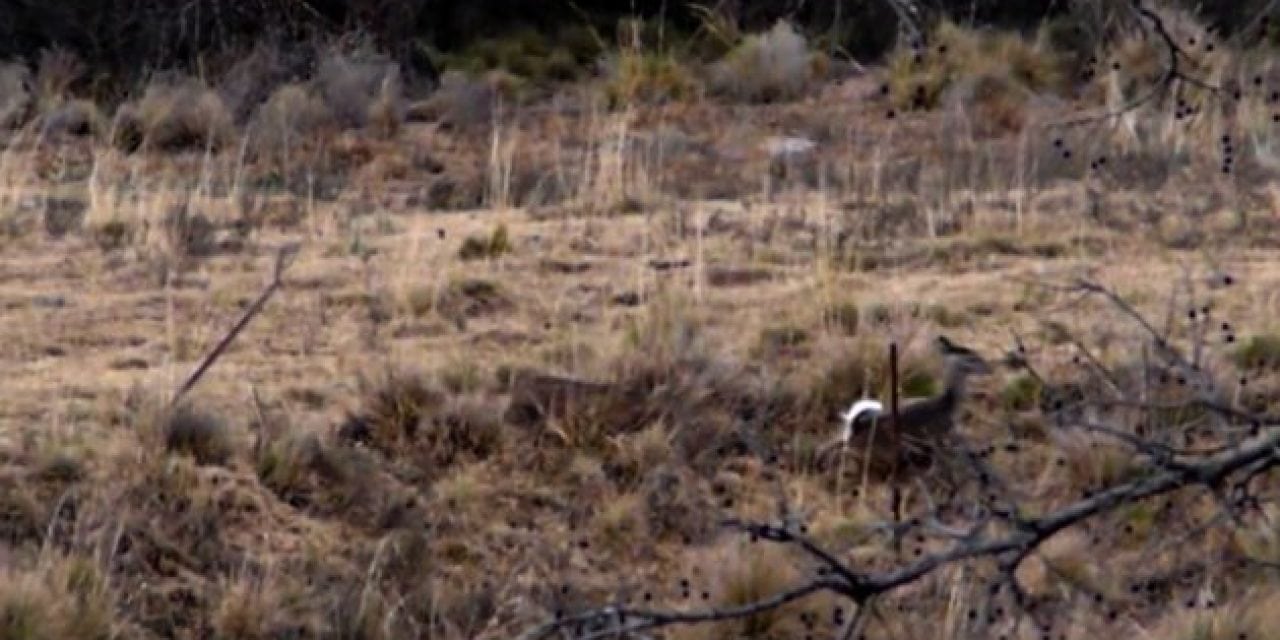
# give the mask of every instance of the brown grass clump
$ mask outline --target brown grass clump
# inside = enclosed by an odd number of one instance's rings
[[[114,617],[115,601],[107,582],[91,558],[75,555],[67,556],[52,555],[43,557],[32,566],[22,569],[15,566],[7,566],[0,570],[0,637],[15,640],[52,640],[64,638],[83,638],[87,640],[109,640],[119,632]]]
[[[204,465],[224,465],[229,462],[236,448],[230,428],[223,420],[211,413],[189,404],[183,403],[166,412],[161,419],[160,428],[163,434],[165,445],[169,451],[192,456],[197,463]]]
[[[1032,42],[1013,34],[972,31],[951,22],[943,22],[933,31],[930,50],[910,47],[902,47],[891,56],[888,69],[891,91],[891,101],[896,109],[932,109],[940,106],[948,95],[954,95],[957,104],[998,115],[1006,123],[1019,125],[1022,108],[1031,93],[1059,91],[1063,86],[1061,63],[1044,38]]]
[[[645,502],[649,527],[655,539],[680,540],[687,543],[704,542],[720,532],[720,526],[706,481],[696,475],[686,467],[673,464],[666,464],[646,470],[638,492]]]
[[[171,80],[160,80],[148,85],[141,97],[122,106],[116,115],[114,139],[117,145],[126,150],[145,148],[167,151],[217,149],[232,143],[236,134],[233,118],[219,94],[199,80],[179,77]]]
[[[376,380],[361,379],[362,397],[361,407],[348,415],[338,434],[341,441],[363,443],[388,457],[412,460],[415,466],[414,477],[436,477],[444,469],[460,463],[487,459],[500,451],[504,442],[501,410],[481,396],[447,396],[425,375],[402,371],[391,371]],[[312,467],[328,458],[314,443],[290,456]],[[284,467],[289,476],[297,476],[297,462]]]
[[[647,506],[643,497],[637,494],[629,493],[609,499],[592,521],[592,538],[623,558],[630,557],[649,537],[647,517]]]
[[[617,107],[634,104],[655,104],[683,100],[695,95],[699,85],[695,74],[675,53],[643,50],[636,48],[624,48],[619,53],[605,57],[602,63],[605,77],[604,94],[610,106]]]
[[[334,116],[343,127],[360,129],[376,120],[381,128],[391,125],[387,120],[394,119],[394,126],[398,126],[402,99],[396,67],[381,56],[357,53],[347,54],[333,51],[319,62],[314,80],[318,93],[323,99]]]
[[[221,587],[213,617],[212,626],[218,637],[252,640],[276,637],[288,629],[285,611],[279,599],[281,595],[278,589],[265,584],[261,581],[243,578],[227,582]]]
[[[479,278],[466,278],[451,282],[440,294],[436,302],[435,309],[440,316],[455,322],[462,323],[468,319],[490,315],[512,309],[513,303],[509,296],[499,284],[490,280]]]
[[[461,260],[466,261],[481,259],[492,259],[497,258],[512,251],[512,245],[509,235],[508,227],[504,224],[498,224],[487,237],[480,235],[472,235],[465,238],[458,252],[458,256]]]
[[[250,128],[250,146],[259,157],[265,157],[287,170],[296,162],[306,158],[306,153],[313,149],[317,141],[331,136],[337,126],[335,118],[324,101],[301,84],[286,84],[274,90],[266,101],[255,111]]]
[[[388,369],[380,378],[361,377],[358,382],[361,395],[361,407],[349,415],[339,431],[342,440],[365,443],[385,452],[391,452],[416,439],[424,422],[444,404],[444,395],[422,374]]]

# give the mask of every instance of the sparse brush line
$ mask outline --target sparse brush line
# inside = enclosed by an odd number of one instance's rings
[[[277,255],[272,279],[259,296],[248,308],[242,316],[223,337],[215,347],[210,351],[186,380],[175,392],[168,406],[172,407],[189,391],[196,385],[203,376],[216,362],[238,335],[261,310],[269,299],[281,286],[284,273],[291,264],[299,248],[297,244],[289,244],[280,248]]]

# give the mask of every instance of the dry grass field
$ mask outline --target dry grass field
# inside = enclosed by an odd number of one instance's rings
[[[834,74],[775,101],[733,100],[695,94],[664,102],[636,96],[677,74],[646,58],[637,79],[571,83],[535,100],[505,102],[500,78],[455,87],[433,103],[402,106],[373,90],[360,126],[303,127],[306,110],[324,102],[303,88],[280,91],[243,127],[205,89],[159,85],[130,106],[136,115],[105,117],[87,105],[85,131],[45,118],[6,134],[0,167],[0,638],[512,638],[550,619],[612,602],[683,611],[730,607],[767,597],[812,574],[812,557],[722,528],[724,518],[789,522],[859,569],[896,567],[946,544],[920,535],[895,548],[874,527],[891,518],[889,486],[813,455],[838,430],[838,413],[863,394],[887,399],[887,345],[900,346],[906,397],[937,392],[943,365],[930,346],[940,333],[983,354],[997,370],[974,383],[957,428],[1013,482],[1028,512],[1046,513],[1136,473],[1136,455],[1116,440],[1050,425],[1037,383],[1004,362],[1017,345],[1052,379],[1089,381],[1082,353],[1121,370],[1141,361],[1144,335],[1118,307],[1067,288],[1082,278],[1105,285],[1181,339],[1204,335],[1206,365],[1237,405],[1266,412],[1280,399],[1280,202],[1271,74],[1250,87],[1246,68],[1270,69],[1260,57],[1204,62],[1217,81],[1245,78],[1241,99],[1182,118],[1182,105],[1145,105],[1126,118],[1062,129],[1047,126],[1110,103],[1133,70],[1104,65],[1140,54],[1118,46],[1083,87],[1067,95],[1009,85],[1017,70],[959,67],[929,108],[911,109],[917,79],[908,61]],[[994,562],[951,563],[875,602],[859,638],[1278,638],[1280,537],[1271,481],[1254,511],[1225,518],[1216,493],[1194,489],[1123,507],[1054,535],[1016,569],[1018,580],[1048,618],[990,603]],[[565,632],[549,637],[838,638],[856,606],[823,593],[756,616],[626,636]],[[177,407],[168,400],[268,284],[281,247],[296,247],[281,286]],[[520,399],[571,396],[545,416],[517,415]],[[1031,45],[1000,41],[1005,60]],[[1155,393],[1177,394],[1177,382],[1163,380]],[[70,119],[70,105],[40,107]]]

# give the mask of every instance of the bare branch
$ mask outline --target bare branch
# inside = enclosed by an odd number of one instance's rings
[[[241,317],[205,357],[182,385],[178,388],[170,402],[170,406],[174,405],[197,384],[206,372],[212,367],[238,335],[261,310],[269,299],[281,286],[284,273],[292,263],[299,247],[292,244],[281,247],[276,257],[272,280]]]
[[[520,640],[543,640],[561,629],[583,625],[615,624],[579,637],[582,640],[602,638],[680,624],[695,624],[744,618],[772,610],[823,591],[841,591],[845,588],[844,581],[829,578],[811,580],[759,601],[731,608],[683,612],[607,607],[586,612],[546,623],[520,636]]]

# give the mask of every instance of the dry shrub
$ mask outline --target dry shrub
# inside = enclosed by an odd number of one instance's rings
[[[101,640],[117,637],[114,616],[114,601],[107,582],[91,558],[77,556],[45,557],[36,566],[23,570],[8,566],[0,571],[0,638],[19,640],[52,640],[66,638]]]
[[[757,102],[770,102],[797,98],[806,90],[817,77],[816,56],[803,36],[788,21],[780,20],[767,32],[749,35],[710,68],[709,85],[716,93],[736,99]]]
[[[679,540],[687,544],[704,542],[719,533],[719,523],[707,483],[692,472],[688,467],[671,464],[665,464],[646,471],[639,489],[647,510],[646,519],[654,539]]]
[[[640,431],[622,436],[618,439],[618,446],[611,450],[606,466],[612,479],[620,486],[629,487],[638,483],[649,469],[656,468],[675,457],[675,435],[664,423],[656,422]]]
[[[598,541],[614,554],[622,554],[621,558],[630,557],[638,547],[642,547],[648,539],[647,505],[644,497],[638,494],[631,493],[609,499],[595,516],[592,522],[592,539]]]
[[[1034,93],[1008,75],[984,72],[975,76],[964,78],[957,82],[948,94],[947,99],[958,108],[968,107],[973,119],[973,126],[976,133],[985,136],[1021,131],[1027,125],[1028,109]]]
[[[127,150],[143,147],[167,151],[217,149],[231,143],[236,135],[232,115],[218,94],[199,80],[179,77],[171,80],[161,80],[150,83],[139,100],[124,104],[117,113],[115,143]]]
[[[163,415],[160,427],[163,433],[166,448],[172,452],[190,455],[201,465],[226,465],[234,454],[235,446],[230,427],[219,417],[207,411],[185,403],[181,403]]]
[[[358,382],[361,398],[360,408],[349,415],[339,431],[339,437],[345,441],[365,443],[383,452],[390,453],[416,440],[425,421],[442,407],[445,397],[424,374],[413,372],[388,370],[377,379],[361,376]]]
[[[259,481],[283,501],[297,508],[320,508],[327,511],[349,503],[351,489],[361,482],[354,460],[342,451],[326,446],[316,434],[287,430],[282,433],[265,437],[256,445],[254,462]]]
[[[256,156],[269,158],[287,168],[296,154],[312,149],[317,140],[330,138],[337,128],[336,120],[325,101],[300,84],[286,84],[276,89],[257,110],[252,119],[250,145]]]
[[[319,63],[314,80],[318,92],[340,124],[348,128],[362,128],[370,123],[375,106],[380,110],[391,109],[398,114],[401,98],[397,67],[382,56],[353,54],[349,55],[338,52],[332,52],[324,57]]]
[[[424,435],[423,448],[429,452],[433,463],[438,466],[446,466],[466,461],[484,460],[499,452],[504,443],[501,416],[490,399],[480,396],[473,395],[452,398],[432,420],[430,427]]]
[[[25,65],[15,62],[0,62],[0,128],[11,128],[20,125],[25,121],[32,99],[30,88],[30,73]]]
[[[1112,38],[1098,56],[1099,63],[1087,92],[1095,97],[1102,96],[1115,108],[1151,91],[1155,81],[1164,73],[1168,60],[1168,53],[1162,38],[1139,35],[1136,31],[1127,37]],[[1210,53],[1203,45],[1214,40],[1209,31],[1192,13],[1179,9],[1165,6],[1151,8],[1159,15],[1164,26],[1174,40],[1189,54],[1180,61],[1181,71],[1195,77],[1206,78],[1216,84],[1224,80],[1224,75],[1233,62],[1233,55],[1224,47],[1220,46]],[[1194,41],[1200,45],[1193,47],[1187,44]]]
[[[617,107],[638,103],[642,104],[661,103],[684,100],[695,95],[698,90],[697,80],[692,70],[674,53],[649,51],[632,48],[625,48],[618,53],[606,56],[601,62],[605,96],[610,106]]]
[[[904,47],[894,52],[889,62],[889,74],[892,102],[897,109],[931,109],[940,105],[950,91],[958,87],[957,100],[961,105],[980,104],[988,98],[976,85],[1020,87],[1021,91],[1034,93],[1064,89],[1061,62],[1044,37],[1030,41],[1018,34],[969,30],[951,22],[942,22],[931,37],[931,47],[928,51]],[[1005,110],[1018,103],[1010,103],[1011,88],[996,93],[995,101],[1006,102]],[[978,78],[987,78],[978,84]]]

